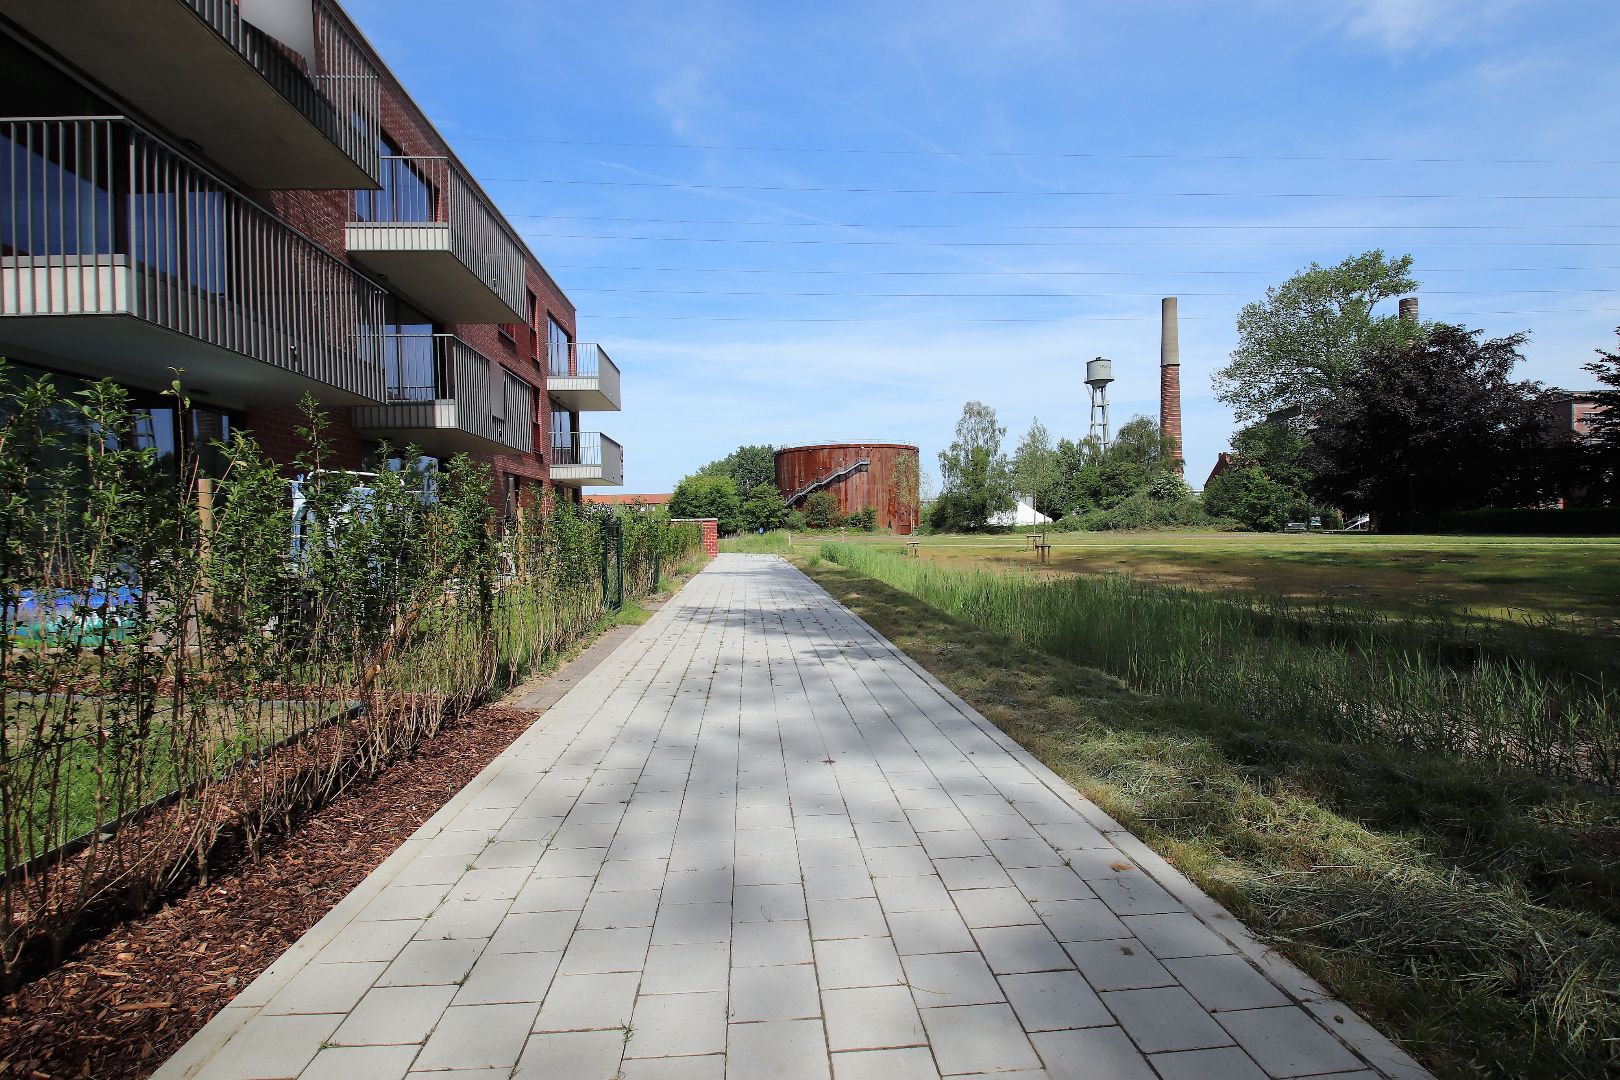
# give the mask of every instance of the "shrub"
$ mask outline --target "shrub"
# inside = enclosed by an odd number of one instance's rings
[[[877,523],[877,512],[875,507],[867,506],[857,513],[850,516],[850,524],[859,527],[862,531],[870,533],[876,531]]]
[[[808,527],[815,529],[833,528],[841,519],[837,497],[831,492],[823,490],[811,494],[805,502],[805,516]]]
[[[806,514],[799,510],[791,510],[786,514],[785,523],[785,528],[792,531],[804,531],[808,526]]]
[[[743,523],[741,501],[734,482],[729,476],[711,475],[693,475],[682,480],[677,486],[669,504],[670,516],[677,518],[716,518],[720,533],[733,534],[740,530]]]
[[[1203,506],[1209,515],[1233,520],[1242,528],[1254,531],[1280,531],[1289,520],[1295,503],[1301,498],[1298,492],[1272,480],[1258,469],[1240,466],[1227,469],[1209,482],[1203,494]]]

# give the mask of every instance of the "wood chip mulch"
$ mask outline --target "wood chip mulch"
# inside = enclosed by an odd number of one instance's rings
[[[136,1080],[152,1073],[536,719],[537,713],[501,706],[487,706],[472,713],[372,779],[356,785],[303,819],[290,835],[277,840],[256,863],[246,859],[216,869],[207,885],[194,887],[150,915],[112,927],[95,939],[84,941],[66,963],[0,1000],[0,1078]]]

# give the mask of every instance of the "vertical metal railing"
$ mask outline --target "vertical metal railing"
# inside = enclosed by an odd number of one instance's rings
[[[523,254],[501,223],[501,219],[455,162],[444,156],[383,156],[379,172],[381,191],[356,193],[356,217],[362,223],[411,225],[440,224],[449,226],[451,252],[513,310],[521,315],[524,309]]]
[[[381,341],[385,377],[385,400],[391,403],[455,402],[455,424],[462,429],[526,453],[533,448],[533,392],[528,384],[453,334],[387,334]],[[491,391],[502,393],[501,410],[495,410]],[[499,372],[500,378],[491,380],[491,371]]]
[[[317,67],[312,71],[306,61],[242,18],[237,0],[177,0],[192,9],[286,99],[371,176],[376,177],[379,160],[381,77],[363,50],[325,0],[311,0]]]
[[[0,119],[0,316],[129,315],[232,352],[374,399],[383,398],[380,336],[386,295],[383,289],[135,124],[122,117]]]
[[[578,466],[598,469],[605,480],[616,483],[622,482],[623,466],[623,447],[614,440],[599,432],[556,432],[552,439],[552,465],[557,466]]]

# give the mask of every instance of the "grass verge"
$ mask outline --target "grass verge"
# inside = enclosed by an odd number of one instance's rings
[[[1613,1076],[1620,1060],[1620,799],[1597,791],[1433,754],[1332,741],[1308,731],[1195,701],[1138,694],[1108,675],[954,617],[905,592],[809,553],[796,560],[815,580],[1095,802],[1119,819],[1268,940],[1442,1076]]]

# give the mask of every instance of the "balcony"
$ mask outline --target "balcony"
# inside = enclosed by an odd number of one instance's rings
[[[551,479],[556,484],[578,487],[589,486],[623,486],[623,450],[621,445],[605,435],[594,432],[572,433],[554,433],[552,443]]]
[[[149,388],[167,387],[179,367],[187,388],[209,402],[233,406],[294,403],[306,392],[335,405],[382,399],[384,386],[376,330],[384,318],[384,290],[130,121],[119,118],[0,119],[0,354]]]
[[[361,433],[390,441],[396,446],[412,445],[433,456],[450,456],[459,452],[488,454],[532,451],[533,387],[452,334],[385,335],[382,345],[386,387],[384,404],[357,406],[352,413],[352,426]]]
[[[380,75],[325,0],[290,0],[241,6],[234,0],[44,0],[6,5],[7,16],[35,38],[87,72],[109,90],[243,184],[256,189],[369,189],[377,186]],[[247,6],[260,26],[242,15]]]
[[[444,157],[390,157],[382,158],[381,191],[355,193],[356,219],[347,225],[347,249],[351,258],[419,307],[450,323],[491,324],[522,322],[524,303],[523,259],[520,247],[481,193],[454,162]]]
[[[597,343],[554,343],[549,349],[547,388],[549,394],[570,411],[599,411],[615,412],[621,410],[620,371]]]

